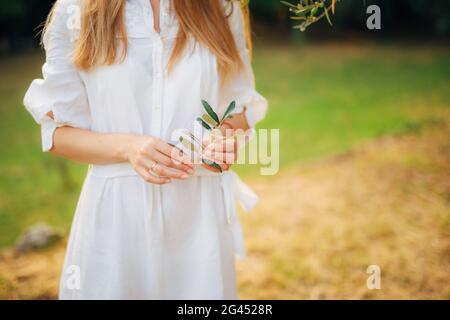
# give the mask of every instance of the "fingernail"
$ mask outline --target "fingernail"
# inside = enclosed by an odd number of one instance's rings
[[[182,176],[181,174],[181,179],[186,179],[190,177],[191,176],[183,174]]]
[[[194,174],[194,170],[192,169],[188,169],[187,171],[190,175]]]

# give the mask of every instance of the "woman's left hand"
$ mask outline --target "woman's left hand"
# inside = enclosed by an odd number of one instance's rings
[[[204,143],[204,147],[202,157],[205,159],[212,161],[216,163],[221,167],[222,171],[229,171],[232,164],[236,162],[238,155],[237,153],[238,149],[238,142],[236,137],[231,136],[227,136],[222,133],[222,135],[216,133],[216,134],[210,136]],[[203,167],[211,171],[216,172],[220,172],[217,168],[204,164],[202,164]]]

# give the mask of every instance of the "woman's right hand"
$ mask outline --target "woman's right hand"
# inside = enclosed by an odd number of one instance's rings
[[[183,180],[191,177],[194,173],[194,166],[190,158],[179,150],[170,145],[158,138],[145,136],[133,136],[130,143],[127,147],[127,158],[135,170],[146,182],[156,184],[166,184],[170,182],[174,179]]]

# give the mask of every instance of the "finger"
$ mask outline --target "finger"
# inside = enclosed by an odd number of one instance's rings
[[[204,163],[203,162],[202,167],[210,171],[218,173],[222,173],[218,169],[212,166],[210,166],[208,165]],[[232,166],[224,164],[220,165],[219,163],[220,168],[221,166],[222,172],[224,172],[229,171],[231,167]]]
[[[210,150],[222,152],[233,153],[237,151],[237,139],[221,139],[213,143],[208,145],[206,149],[210,149]]]
[[[167,167],[170,167],[184,172],[191,175],[194,174],[194,169],[190,166],[184,164],[178,161],[173,159],[162,153],[156,150],[151,150],[150,153],[151,158],[156,162],[161,164]]]
[[[156,175],[162,177],[166,177],[172,179],[185,179],[189,177],[190,177],[190,175],[183,171],[176,169],[170,169],[162,164],[161,164],[157,162],[155,166],[155,161],[148,158],[143,158],[139,160],[138,164],[147,169],[147,171],[151,174]]]
[[[212,151],[207,150],[203,153],[203,157],[207,159],[215,162],[219,164],[232,164],[236,162],[238,156],[237,153],[227,153]]]
[[[172,159],[180,162],[191,167],[193,167],[192,161],[189,156],[184,153],[179,149],[172,146],[166,143],[161,140],[156,140],[155,144],[155,148],[161,153],[164,154]]]
[[[170,168],[165,166],[161,164],[157,164],[156,166],[153,166],[153,168],[150,172],[150,173],[154,172],[153,173],[159,176],[167,177],[173,179],[178,179],[183,180],[188,178],[192,176],[190,175],[177,169]]]
[[[148,169],[142,166],[139,166],[135,168],[135,169],[140,176],[148,183],[162,185],[171,182],[171,180],[169,178],[165,177],[158,177],[154,175],[151,174]]]
[[[203,163],[202,166],[204,168],[208,170],[216,173],[220,173],[220,171],[216,168]]]

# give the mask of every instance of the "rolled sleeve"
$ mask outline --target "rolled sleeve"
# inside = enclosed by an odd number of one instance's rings
[[[74,66],[71,60],[73,48],[73,31],[67,27],[68,12],[68,5],[74,5],[74,1],[58,0],[52,21],[44,39],[44,44],[46,55],[46,61],[42,69],[43,78],[34,80],[25,95],[24,104],[26,108],[41,127],[42,135],[42,148],[45,153],[53,148],[53,137],[55,129],[62,126],[70,126],[89,129],[91,125],[91,116],[85,87],[78,70]],[[51,112],[53,113],[53,119],[47,115]]]

